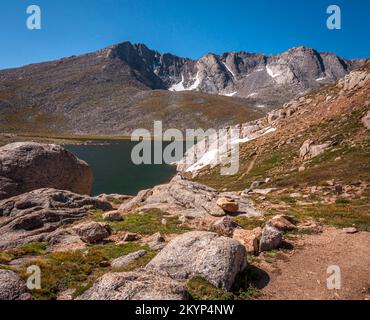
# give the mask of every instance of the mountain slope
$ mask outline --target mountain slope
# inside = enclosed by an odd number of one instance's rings
[[[154,120],[163,120],[165,128],[173,127],[181,129],[190,128],[217,128],[259,118],[270,109],[274,108],[296,96],[321,84],[336,80],[354,68],[364,63],[364,60],[349,61],[330,54],[320,54],[311,49],[301,47],[292,49],[285,53],[270,57],[258,54],[241,53],[226,53],[220,56],[209,54],[196,61],[154,51],[141,44],[136,45],[126,42],[93,53],[61,59],[57,61],[35,64],[19,68],[0,71],[0,125],[3,132],[55,133],[117,135],[126,135],[131,133],[133,129],[144,128],[151,129]],[[191,90],[201,93],[187,92]]]

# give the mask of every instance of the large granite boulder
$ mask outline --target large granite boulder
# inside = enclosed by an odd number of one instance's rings
[[[90,194],[93,183],[93,175],[91,170],[87,164],[60,146],[51,144],[43,144],[27,142],[20,142],[6,145],[0,148],[0,200],[41,188],[53,188],[63,190],[68,190],[80,194]]]
[[[133,272],[121,273],[107,273],[97,280],[94,285],[79,297],[78,300],[186,300],[188,296],[186,289],[183,285],[167,276],[159,273],[141,270]]]
[[[111,204],[88,196],[76,194],[68,191],[64,191],[53,189],[40,189],[4,200],[0,200],[0,249],[16,247],[32,242],[45,241],[48,235],[58,228],[62,226],[68,225],[87,217],[88,212],[95,209],[108,210],[112,210]]]
[[[216,233],[195,231],[177,237],[168,244],[146,267],[146,269],[167,272],[173,279],[190,279],[197,276],[203,277],[216,287],[221,288],[228,291],[232,289],[236,279],[246,267],[246,251],[243,245],[235,240],[217,235]]]

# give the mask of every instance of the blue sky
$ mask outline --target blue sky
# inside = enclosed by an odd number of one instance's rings
[[[309,46],[321,51],[334,52],[347,58],[370,57],[370,0],[315,0],[305,1],[283,0],[276,1],[246,0],[19,0],[1,0],[0,39],[0,69],[90,52],[118,42],[128,41],[144,43],[150,47],[161,52],[169,52],[185,57],[198,58],[210,52],[221,53],[228,51],[245,51],[272,54],[284,51],[291,47],[301,45]],[[326,27],[326,8],[331,4],[338,4],[342,10],[342,30],[329,31]],[[26,28],[26,7],[33,4],[40,5],[42,12],[42,30],[31,31]]]

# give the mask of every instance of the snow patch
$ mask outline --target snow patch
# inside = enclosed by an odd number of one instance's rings
[[[189,167],[185,168],[185,172],[195,173],[205,167],[209,165],[213,166],[219,163],[220,158],[222,158],[222,154],[220,154],[219,150],[224,150],[226,149],[219,145],[217,139],[215,139],[215,142],[211,145],[209,147],[199,160],[194,163],[192,163]],[[230,143],[231,145],[235,145],[248,142],[258,138],[262,136],[276,131],[276,128],[266,127],[259,130],[244,137],[231,140]],[[184,164],[185,164],[188,159],[187,157],[194,152],[196,145],[189,149],[186,153],[183,159],[176,164],[178,164],[178,168]]]
[[[238,93],[236,90],[235,92],[226,94],[221,94],[225,96],[231,97],[237,94]]]
[[[225,67],[232,75],[235,80],[236,76],[234,72],[225,64],[227,63],[222,62]]]
[[[266,66],[266,70],[269,75],[273,78],[275,78],[281,75],[281,73],[274,73],[274,71],[268,66]]]
[[[246,97],[253,97],[259,94],[256,92],[254,92],[250,94]]]
[[[187,90],[184,87],[183,82],[184,84],[184,78],[183,74],[181,75],[182,79],[180,83],[172,85],[169,89],[169,91],[182,91]]]
[[[192,79],[194,82],[190,87],[186,88],[184,86],[184,77],[183,73],[181,76],[182,78],[181,82],[178,83],[171,86],[168,90],[171,91],[189,91],[196,90],[199,86],[201,81],[199,72],[198,70],[196,77]]]

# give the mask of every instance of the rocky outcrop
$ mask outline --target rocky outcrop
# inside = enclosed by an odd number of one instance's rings
[[[146,269],[153,270],[163,271],[169,274],[173,279],[189,279],[193,277],[199,276],[204,278],[218,288],[226,290],[231,290],[239,274],[243,271],[246,266],[246,252],[244,247],[237,241],[229,238],[218,236],[216,233],[196,231],[187,233],[178,237],[173,240],[147,265]]]
[[[27,288],[25,282],[14,272],[10,270],[0,270],[0,300],[24,300],[22,296],[27,295]]]
[[[9,199],[0,201],[0,248],[3,249],[20,246],[30,242],[43,241],[54,231],[62,226],[68,225],[87,217],[88,211],[96,209],[107,210],[112,210],[110,203],[101,201],[91,197],[77,194],[68,191],[64,191],[53,189],[41,189],[13,197]]]
[[[90,244],[94,244],[110,236],[112,232],[111,228],[108,224],[104,223],[94,222],[84,222],[73,227],[73,229],[80,238],[85,242]]]
[[[342,89],[340,93],[342,95],[357,88],[361,88],[364,87],[368,80],[370,80],[370,75],[365,71],[357,70],[359,71],[354,71],[350,73],[341,79],[339,80],[338,85]]]
[[[106,274],[100,278],[94,283],[93,287],[89,289],[78,298],[78,300],[186,300],[188,296],[185,286],[174,280],[159,273],[139,270],[134,272],[120,273],[110,273]]]
[[[317,145],[316,146],[312,140],[306,140],[301,147],[299,153],[300,159],[304,160],[308,160],[313,158],[325,152],[325,150],[331,146],[331,142],[327,142],[323,144]]]
[[[234,193],[220,193],[214,189],[201,184],[184,179],[179,175],[172,179],[170,183],[163,185],[157,186],[152,189],[142,191],[130,201],[122,205],[118,210],[123,213],[125,212],[140,211],[150,209],[159,209],[170,214],[178,215],[193,216],[197,217],[210,215],[215,216],[224,216],[225,212],[217,204],[217,200],[221,197],[227,197],[239,204],[239,210],[238,214],[249,216],[256,216],[261,215],[253,207],[251,201],[246,198],[241,197]]]
[[[7,145],[0,148],[0,200],[41,188],[53,188],[63,190],[67,190],[81,194],[90,194],[93,183],[93,175],[91,170],[85,162],[80,160],[60,146],[27,142],[20,142]]]
[[[111,266],[116,269],[119,269],[127,267],[134,262],[143,256],[147,253],[145,250],[139,250],[139,251],[128,254],[115,259],[112,261]]]

